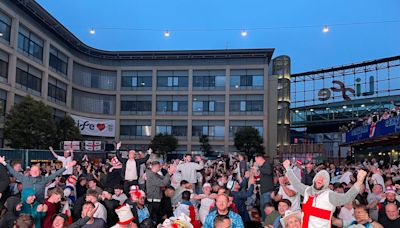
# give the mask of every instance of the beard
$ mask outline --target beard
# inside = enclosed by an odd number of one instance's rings
[[[321,185],[318,189],[315,182],[313,186],[315,190],[323,190],[321,189],[325,186]]]

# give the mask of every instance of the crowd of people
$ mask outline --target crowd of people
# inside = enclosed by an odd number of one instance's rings
[[[75,227],[93,228],[118,227],[158,227],[162,228],[177,227],[197,228],[260,227],[270,228],[331,227],[400,227],[399,209],[400,203],[400,166],[398,162],[391,164],[377,163],[375,159],[361,163],[348,163],[343,165],[328,163],[315,164],[311,161],[286,161],[274,164],[271,159],[261,154],[256,154],[249,160],[244,154],[234,153],[213,159],[205,159],[200,156],[187,154],[181,159],[176,159],[166,162],[150,150],[144,151],[127,150],[127,155],[121,152],[121,143],[117,143],[115,156],[106,161],[90,161],[87,156],[78,162],[74,161],[73,151],[66,150],[61,157],[50,148],[51,152],[60,163],[44,164],[34,164],[23,171],[20,163],[7,161],[6,157],[0,157],[0,227],[30,228],[35,227],[52,228]]]
[[[353,121],[347,124],[340,127],[339,126],[339,131],[345,133],[357,127],[362,126],[373,125],[382,120],[386,120],[393,117],[400,115],[400,108],[399,104],[395,104],[396,106],[392,109],[384,109],[383,111],[379,112],[372,112],[365,116],[358,119],[358,121]]]

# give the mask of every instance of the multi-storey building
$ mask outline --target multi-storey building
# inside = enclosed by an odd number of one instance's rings
[[[178,152],[199,151],[199,136],[208,134],[213,150],[221,152],[235,151],[233,140],[234,133],[243,126],[251,126],[258,129],[263,138],[266,149],[272,155],[276,152],[277,138],[277,96],[278,78],[271,75],[272,70],[270,65],[273,49],[210,50],[204,51],[107,51],[95,49],[83,43],[37,3],[32,0],[0,1],[0,110],[3,117],[7,111],[23,97],[29,95],[44,102],[53,108],[55,118],[60,118],[67,114],[98,119],[115,120],[115,136],[107,138],[88,136],[88,138],[106,140],[121,139],[125,145],[137,148],[147,145],[152,137],[158,133],[173,134],[179,139]]]

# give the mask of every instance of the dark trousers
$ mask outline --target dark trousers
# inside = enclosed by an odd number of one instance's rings
[[[148,207],[150,214],[151,219],[157,223],[157,224],[162,223],[161,215],[161,211],[160,207],[161,203],[159,202],[148,202],[147,201]]]
[[[122,187],[124,187],[124,191],[127,196],[129,196],[129,194],[130,186],[134,185],[138,185],[138,181],[137,180],[129,181],[125,180],[124,182],[124,186]]]

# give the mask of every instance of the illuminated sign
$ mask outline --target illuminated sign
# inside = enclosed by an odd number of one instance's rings
[[[318,91],[318,100],[323,101],[330,100],[328,99],[333,98],[331,94],[337,92],[341,93],[342,98],[347,101],[351,100],[351,97],[369,96],[373,95],[375,93],[374,84],[374,76],[370,76],[368,84],[369,84],[369,91],[366,91],[362,92],[361,85],[361,79],[359,78],[356,79],[354,85],[355,83],[355,88],[346,87],[346,86],[343,82],[336,80],[332,81],[333,86],[330,88],[324,88]]]

